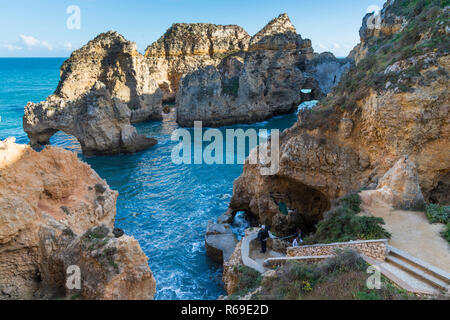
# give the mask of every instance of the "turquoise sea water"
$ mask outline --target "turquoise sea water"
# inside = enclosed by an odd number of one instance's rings
[[[72,137],[58,132],[51,140],[52,144],[77,152],[80,158],[88,163],[107,181],[111,188],[118,191],[116,226],[123,229],[126,233],[135,237],[149,258],[149,263],[157,282],[156,299],[215,299],[224,292],[221,280],[221,268],[210,261],[205,254],[204,241],[204,234],[208,220],[215,219],[226,211],[232,192],[233,181],[242,173],[242,165],[174,165],[171,160],[172,149],[177,143],[170,140],[171,132],[178,127],[172,113],[162,121],[137,124],[138,131],[156,138],[159,142],[156,147],[136,154],[86,158],[81,153],[77,141]],[[27,143],[28,139],[22,128],[23,109],[28,101],[38,102],[43,100],[55,90],[59,80],[59,68],[64,60],[59,58],[33,59],[6,59],[0,59],[0,140],[13,135],[18,143]],[[296,120],[296,114],[272,118],[268,121],[252,125],[234,126],[227,128],[284,129],[290,127]]]

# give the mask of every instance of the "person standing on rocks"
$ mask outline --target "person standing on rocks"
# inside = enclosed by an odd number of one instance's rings
[[[261,253],[266,253],[266,249],[267,241],[269,237],[269,234],[266,226],[264,225],[263,224],[259,232],[258,233],[258,238],[261,243]]]

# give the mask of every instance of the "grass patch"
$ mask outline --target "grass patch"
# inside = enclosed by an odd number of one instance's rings
[[[234,271],[237,275],[237,288],[234,294],[229,296],[229,299],[232,300],[238,299],[240,297],[255,289],[260,285],[262,277],[260,273],[257,271],[244,265],[239,265],[234,268]]]

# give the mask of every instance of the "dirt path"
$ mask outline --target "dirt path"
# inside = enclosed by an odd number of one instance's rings
[[[367,214],[383,218],[386,224],[384,227],[392,234],[389,244],[439,268],[444,270],[450,273],[450,245],[439,233],[445,229],[444,224],[430,224],[427,219],[424,212],[395,210],[381,201],[368,201],[363,192],[361,193],[362,203],[362,210]]]

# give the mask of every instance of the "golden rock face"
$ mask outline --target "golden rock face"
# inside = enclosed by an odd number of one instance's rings
[[[363,188],[375,188],[382,176],[405,155],[417,169],[418,184],[425,200],[445,204],[450,203],[450,97],[448,91],[450,64],[450,54],[441,47],[391,61],[392,57],[384,57],[389,63],[382,73],[373,72],[371,81],[376,82],[380,75],[390,75],[403,83],[405,88],[401,89],[399,83],[394,84],[387,80],[376,88],[372,87],[363,95],[358,97],[355,108],[350,110],[338,104],[330,106],[324,101],[311,111],[300,112],[298,122],[283,134],[281,141],[280,170],[276,176],[265,177],[260,175],[258,166],[246,164],[242,175],[235,182],[230,207],[233,211],[245,210],[257,217],[261,223],[270,224],[281,232],[286,232],[289,227],[294,228],[297,221],[282,216],[270,194],[283,188],[286,178],[293,183],[306,186],[305,191],[285,195],[292,198],[312,197],[311,189],[322,194],[328,201]],[[401,31],[402,17],[391,17],[378,33],[362,28],[362,40],[353,53],[357,58],[356,70],[363,67],[359,63],[368,53],[372,45],[384,46],[376,41],[380,35],[388,36]],[[343,91],[332,91],[328,96],[329,100],[338,101]],[[409,194],[400,192],[398,203],[408,200]],[[405,73],[409,70],[415,70],[412,80],[406,81]],[[417,41],[426,41],[427,30],[421,30],[422,34]],[[359,83],[359,86],[371,86],[366,83]],[[308,211],[303,216],[308,218]],[[353,93],[344,91],[345,95]],[[385,12],[390,12],[388,7]]]
[[[112,190],[88,165],[80,161],[75,153],[59,148],[48,147],[40,152],[33,151],[30,146],[14,144],[14,139],[8,139],[0,143],[0,289],[0,299],[29,299],[39,297],[50,297],[55,294],[54,290],[65,286],[66,268],[71,265],[78,265],[82,271],[82,289],[76,292],[86,299],[151,299],[155,291],[155,281],[147,263],[147,258],[134,238],[126,236],[115,238],[111,232],[115,221],[117,192]],[[101,244],[96,250],[109,250],[112,254],[110,258],[117,266],[117,270],[84,248],[86,238],[85,234],[101,225],[106,231]],[[96,274],[105,276],[100,281]],[[40,281],[36,278],[36,274],[40,275]]]
[[[199,68],[211,65],[217,66],[224,56],[242,50],[247,50],[250,37],[246,31],[240,27],[233,25],[224,26],[220,25],[197,23],[192,24],[174,24],[161,38],[146,49],[145,56],[151,65],[154,76],[164,93],[164,100],[174,100],[178,87],[178,83],[182,76]]]

